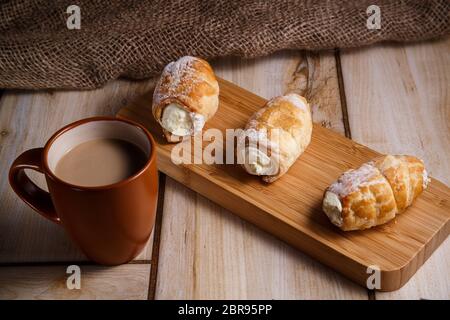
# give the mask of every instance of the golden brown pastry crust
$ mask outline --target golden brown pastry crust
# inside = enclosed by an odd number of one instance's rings
[[[153,96],[152,113],[156,120],[161,124],[164,108],[170,104],[175,103],[190,113],[200,114],[204,117],[205,122],[213,116],[217,110],[219,101],[219,86],[212,68],[207,61],[195,57],[185,56],[176,61],[170,63],[165,67],[155,88]],[[179,141],[181,137],[174,135],[163,128],[164,133],[169,142],[174,142]]]
[[[413,200],[423,191],[424,179],[423,177],[424,167],[423,161],[411,156],[400,155],[398,156],[387,155],[374,159],[374,164],[386,178],[391,185],[399,213],[403,211],[412,204]]]
[[[288,95],[276,97],[268,101],[266,105],[255,113],[249,120],[245,128],[247,134],[251,129],[256,133],[267,132],[267,137],[269,144],[267,147],[267,154],[270,155],[274,152],[278,152],[279,169],[276,175],[262,175],[263,181],[270,183],[281,177],[304,151],[309,144],[311,139],[312,129],[312,121],[310,108],[305,98],[296,94],[288,94]],[[253,140],[258,140],[261,135],[256,134],[252,135],[247,135],[249,143]],[[272,129],[280,129],[275,131]]]
[[[361,230],[385,223],[394,218],[396,214],[401,212],[411,205],[413,201],[426,187],[428,183],[428,177],[422,160],[411,156],[397,155],[386,155],[375,159],[354,170],[350,170],[341,175],[338,180],[328,187],[324,196],[323,209],[333,223],[345,231],[352,230]],[[340,203],[332,203],[333,197]]]

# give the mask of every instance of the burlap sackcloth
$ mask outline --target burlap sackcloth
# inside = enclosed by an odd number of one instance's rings
[[[96,88],[117,77],[144,78],[157,74],[167,63],[184,55],[193,55],[209,59],[220,56],[233,56],[251,57],[264,55],[280,49],[322,49],[340,47],[354,47],[385,40],[404,41],[420,40],[448,34],[450,29],[450,0],[413,0],[397,1],[379,0],[359,1],[293,0],[289,1],[227,0],[204,1],[194,0],[175,1],[85,0],[14,0],[10,1],[0,0],[0,88]],[[66,22],[70,15],[66,10],[69,5],[79,5],[81,14],[81,29],[68,30]],[[369,5],[378,5],[381,13],[381,29],[368,29],[366,23],[369,15],[366,11]]]

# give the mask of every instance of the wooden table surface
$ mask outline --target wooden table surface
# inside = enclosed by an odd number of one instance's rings
[[[161,175],[160,199],[155,230],[145,250],[131,263],[115,267],[104,267],[91,264],[74,246],[61,228],[44,219],[18,199],[9,186],[7,176],[10,163],[24,150],[42,146],[55,130],[75,120],[96,115],[113,115],[132,98],[148,89],[155,79],[139,81],[116,80],[95,91],[31,91],[3,90],[0,100],[0,299],[228,299],[450,299],[450,239],[446,240],[408,283],[400,290],[388,293],[372,292],[351,282],[342,276],[169,178]],[[413,154],[424,159],[434,177],[450,186],[450,38],[409,45],[387,44],[358,49],[313,53],[298,51],[284,51],[262,58],[247,60],[232,58],[218,59],[212,62],[217,75],[266,98],[289,92],[295,92],[305,96],[311,102],[314,121],[332,129],[380,152]],[[81,266],[81,290],[68,290],[66,286],[66,267],[73,264]],[[30,173],[40,186],[45,184],[42,175]]]

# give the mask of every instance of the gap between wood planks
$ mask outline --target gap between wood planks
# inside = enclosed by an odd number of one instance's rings
[[[154,229],[154,237],[153,242],[151,262],[151,266],[147,298],[149,300],[154,300],[155,296],[157,280],[157,276],[159,256],[159,250],[160,244],[162,223],[164,204],[164,196],[166,184],[166,176],[163,172],[159,172],[159,177],[158,200],[157,206],[156,219]]]
[[[337,47],[334,52],[336,67],[340,99],[342,112],[343,121],[345,136],[350,139],[352,139],[351,131],[350,127],[348,114],[346,97],[345,90],[345,84],[344,84],[342,68],[340,55],[340,51]],[[368,300],[376,300],[376,292],[373,290],[367,289]]]
[[[346,96],[345,93],[345,89],[342,70],[340,55],[340,50],[336,48],[334,54],[335,58],[337,75],[339,91],[343,120],[343,121],[345,136],[350,139],[352,138],[351,133],[348,116]]]

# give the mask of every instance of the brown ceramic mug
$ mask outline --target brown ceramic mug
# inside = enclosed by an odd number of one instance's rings
[[[130,121],[107,117],[95,117],[81,120],[66,126],[55,133],[42,148],[32,149],[24,152],[15,160],[10,169],[9,176],[10,184],[19,197],[39,213],[57,224],[61,224],[89,259],[102,264],[113,265],[128,262],[141,252],[150,236],[155,221],[158,187],[158,180],[155,143],[149,132],[143,127]],[[58,178],[55,174],[56,165],[63,155],[79,144],[96,138],[109,138],[125,140],[132,143],[141,149],[147,157],[145,165],[135,174],[119,182],[104,186],[89,187],[73,185]],[[23,169],[37,170],[45,175],[49,192],[44,191],[33,183]]]

